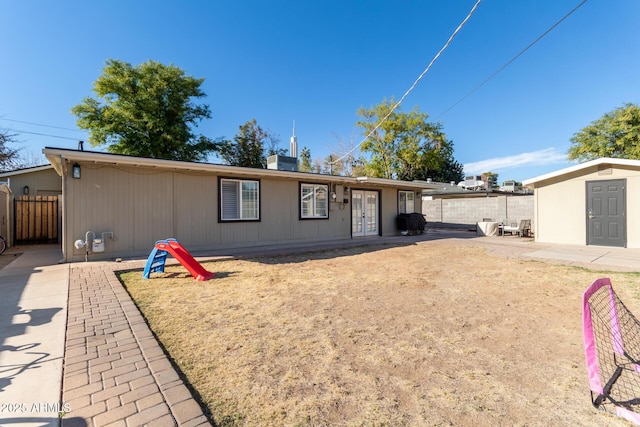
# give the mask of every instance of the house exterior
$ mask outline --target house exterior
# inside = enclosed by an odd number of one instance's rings
[[[19,215],[16,218],[16,200],[29,199],[33,201],[44,198],[51,200],[62,195],[62,181],[51,164],[38,166],[25,168],[0,173],[0,185],[7,186],[4,191],[0,190],[0,211],[0,234],[8,240],[10,246],[14,245],[14,239],[16,235],[16,229],[35,232],[36,225],[33,221],[36,219],[35,208],[29,217],[22,211],[18,211]],[[58,224],[47,224],[49,231],[55,233],[61,224],[59,220],[61,212],[58,211],[58,206],[53,206],[56,211],[51,216]],[[41,217],[41,209],[36,217]],[[42,224],[37,224],[39,232]]]
[[[52,165],[48,164],[39,166],[24,168],[6,172],[0,172],[0,183],[5,182],[11,189],[14,196],[24,195],[41,196],[59,196],[62,192],[62,186],[60,176],[57,174]]]
[[[145,158],[87,151],[52,148],[45,148],[43,152],[62,179],[62,248],[65,262],[85,259],[88,247],[74,244],[79,240],[87,243],[95,238],[105,238],[104,252],[88,253],[90,260],[147,255],[157,240],[174,237],[191,251],[301,242],[315,242],[400,234],[394,221],[400,212],[420,212],[422,190],[435,185],[423,182],[408,182],[366,177],[346,177]]]
[[[640,221],[634,220],[640,217],[640,160],[601,158],[523,181],[523,185],[534,190],[535,221],[534,230],[536,241],[547,243],[552,243],[640,248]]]

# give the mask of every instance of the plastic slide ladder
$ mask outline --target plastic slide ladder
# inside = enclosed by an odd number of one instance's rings
[[[197,281],[205,281],[214,277],[215,273],[205,270],[199,262],[195,260],[191,254],[175,239],[171,238],[163,240],[156,241],[154,248],[151,252],[147,261],[143,274],[143,279],[148,279],[151,273],[156,272],[164,272],[164,268],[166,260],[167,254],[171,255],[182,264]]]

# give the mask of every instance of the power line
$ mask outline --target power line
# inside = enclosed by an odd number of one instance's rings
[[[37,123],[25,121],[10,119],[0,117],[0,120],[8,121],[13,122],[31,125],[51,128],[63,130],[79,132],[84,132],[83,130],[68,128],[56,126]]]
[[[446,42],[433,58],[425,69],[414,82],[411,86],[391,109],[386,116],[382,118],[370,132],[355,146],[345,154],[330,164],[335,164],[349,155],[363,144],[366,140],[372,136],[375,131],[382,125],[401,104],[404,100],[426,74],[435,62],[448,47],[454,38],[471,17],[481,2],[483,0],[477,0],[477,1],[465,18],[454,31]]]
[[[587,2],[587,0],[584,0],[568,13],[555,23],[541,35],[528,45],[496,71],[474,88],[449,107],[437,116],[436,120],[455,107],[489,81],[506,68],[529,49],[554,29],[567,18]]]
[[[73,138],[54,135],[42,133],[32,132],[26,131],[7,128],[5,129],[12,132],[31,134],[36,135],[50,137],[54,138],[65,139],[69,140],[78,141],[78,138]]]

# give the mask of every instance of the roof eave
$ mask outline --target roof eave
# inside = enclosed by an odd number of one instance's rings
[[[535,185],[544,181],[550,180],[558,177],[592,167],[606,164],[624,166],[631,166],[640,167],[640,160],[613,158],[607,158],[603,157],[582,163],[532,178],[523,181],[523,186],[534,190]]]
[[[335,183],[341,183],[351,185],[370,185],[396,187],[424,190],[442,188],[442,184],[419,181],[404,181],[381,178],[365,177],[351,177],[276,170],[212,164],[161,159],[156,159],[97,152],[45,147],[43,153],[51,163],[57,172],[61,175],[63,174],[63,159],[73,162],[84,162],[103,163],[128,166],[161,167],[176,170],[186,170],[210,172],[230,176],[274,177]]]
[[[51,163],[60,175],[62,171],[62,158],[73,162],[77,161],[99,163],[104,163],[127,166],[162,167],[169,169],[213,172],[223,175],[273,177],[295,178],[299,179],[303,177],[309,180],[331,182],[345,182],[353,178],[341,176],[326,175],[268,169],[263,169],[213,164],[162,159],[156,159],[97,152],[73,150],[45,147],[43,153]]]
[[[39,166],[31,167],[10,171],[0,172],[0,178],[5,177],[9,177],[13,176],[41,171],[50,169],[52,165],[41,165]]]
[[[379,186],[387,186],[407,188],[413,188],[422,190],[441,189],[442,185],[435,183],[430,183],[423,181],[404,181],[382,178],[378,178],[365,176],[361,176],[354,179],[360,184],[369,184]]]

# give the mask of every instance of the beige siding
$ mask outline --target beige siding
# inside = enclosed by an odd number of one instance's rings
[[[43,170],[17,174],[10,177],[10,186],[14,197],[16,197],[24,194],[24,187],[29,186],[29,195],[35,196],[40,195],[42,196],[57,195],[61,194],[62,190],[60,177],[53,168]]]
[[[540,242],[585,245],[587,240],[586,209],[586,182],[613,179],[626,179],[626,219],[627,247],[634,248],[640,248],[640,221],[634,220],[640,216],[640,198],[634,196],[640,193],[640,171],[628,168],[614,167],[599,171],[595,168],[568,176],[561,176],[552,181],[536,186],[535,195],[536,224],[535,226],[536,240]]]
[[[627,213],[627,247],[632,248],[640,248],[640,221],[637,219],[640,218],[640,197],[636,196],[640,193],[640,171],[632,176],[628,176],[627,181],[627,195],[626,199]]]
[[[134,250],[149,250],[157,240],[176,236],[174,226],[174,214],[176,203],[173,183],[174,177],[174,172],[163,172],[150,174],[138,173],[133,186],[133,214],[128,220],[133,221],[134,245]]]
[[[585,194],[585,181],[572,180],[536,189],[534,198],[536,217],[536,222],[534,226],[536,241],[543,242],[584,245],[586,241],[586,232],[585,211],[586,207]]]
[[[296,226],[298,222],[298,207],[297,209],[299,187],[297,181],[273,180],[261,179],[261,220],[268,227],[260,227],[254,240],[258,239],[262,241],[289,239],[296,233]],[[300,224],[300,237],[305,238],[302,234],[303,231],[309,231],[309,238],[313,238],[315,234],[312,230],[313,224]]]
[[[386,188],[381,191],[379,198],[379,203],[381,203],[380,210],[380,225],[381,234],[385,236],[400,234],[396,227],[396,218],[398,214],[398,193],[397,189],[391,188]]]
[[[64,210],[65,214],[64,222],[65,224],[63,249],[66,255],[84,256],[85,249],[76,250],[72,244],[79,239],[84,240],[87,232],[91,231],[100,235],[104,232],[113,232],[115,240],[107,240],[106,245],[107,250],[117,252],[129,252],[135,250],[134,241],[134,218],[135,206],[139,201],[132,202],[135,192],[133,181],[133,171],[128,169],[117,169],[89,164],[81,164],[81,179],[74,179],[70,177],[70,172],[65,178]]]
[[[12,193],[7,201],[9,209],[5,223],[0,234],[11,241],[13,245],[14,229],[14,199],[25,194],[25,186],[29,188],[29,196],[58,196],[59,198],[62,193],[62,182],[61,178],[52,167],[44,170],[27,171],[9,176],[10,186]],[[58,230],[62,230],[62,205],[58,204]],[[63,238],[59,234],[59,239]]]
[[[173,206],[175,210],[175,236],[180,236],[180,239],[191,242],[194,248],[205,248],[212,243],[220,241],[219,231],[217,225],[218,215],[216,202],[218,197],[217,182],[217,177],[209,175],[197,174],[190,175],[182,174],[175,174],[174,185],[175,202]]]
[[[396,218],[398,215],[398,194],[399,190],[410,191],[414,191],[414,212],[418,213],[422,213],[421,193],[422,192],[408,189],[386,187],[382,189],[380,198],[381,206],[381,213],[380,224],[382,228],[382,235],[387,236],[398,235],[399,231],[396,225]]]

